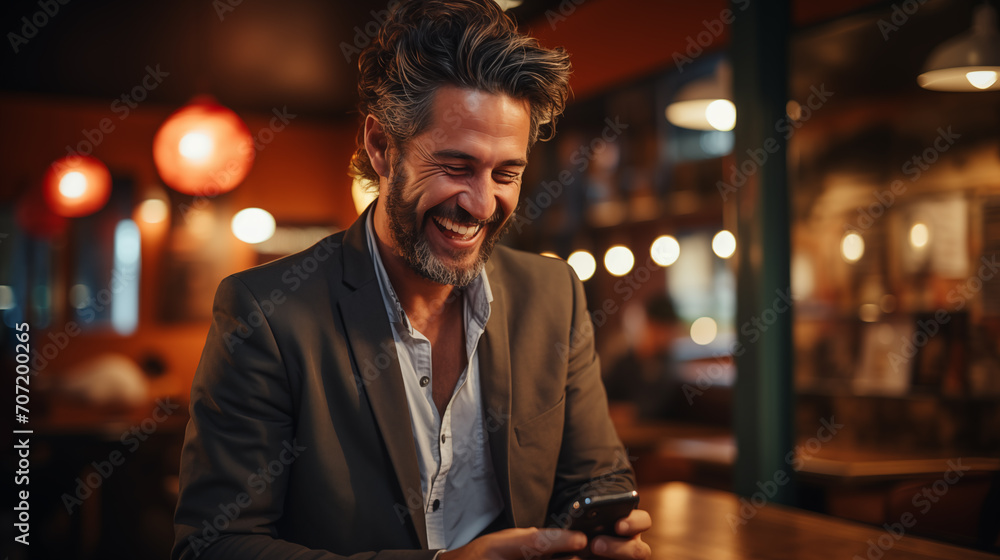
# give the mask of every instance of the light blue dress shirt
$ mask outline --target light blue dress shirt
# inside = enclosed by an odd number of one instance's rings
[[[433,379],[431,342],[411,325],[384,268],[376,243],[371,212],[366,223],[367,241],[392,331],[404,384],[420,471],[428,545],[430,549],[453,549],[467,544],[493,521],[503,510],[503,504],[494,472],[482,410],[479,361],[477,347],[490,315],[490,305],[493,298],[485,270],[468,286],[459,292],[462,298],[467,362],[443,415],[439,414],[432,396]]]

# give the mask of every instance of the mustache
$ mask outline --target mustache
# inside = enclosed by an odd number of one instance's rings
[[[478,219],[474,217],[466,210],[460,206],[444,207],[437,207],[431,210],[430,215],[447,219],[460,224],[478,226],[490,226],[500,222],[505,218],[499,204],[498,204],[493,214],[488,219]]]

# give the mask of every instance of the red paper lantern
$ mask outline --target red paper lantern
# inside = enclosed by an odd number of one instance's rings
[[[155,164],[160,176],[167,185],[182,193],[198,196],[213,196],[230,191],[240,184],[251,168],[255,155],[252,137],[248,128],[233,111],[220,105],[209,97],[199,97],[170,116],[159,129],[154,139],[153,152]]]
[[[49,168],[44,178],[43,187],[45,199],[49,207],[58,215],[66,217],[78,217],[91,214],[102,208],[110,197],[111,187],[111,177],[107,167],[98,159],[88,156],[71,155],[56,161]]]

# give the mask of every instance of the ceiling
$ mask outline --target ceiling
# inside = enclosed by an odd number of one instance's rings
[[[235,110],[266,113],[284,106],[311,119],[334,120],[354,119],[357,53],[391,0],[174,0],[167,2],[112,0],[71,1],[50,0],[59,10],[51,17],[41,12],[39,0],[4,0],[0,9],[9,44],[3,51],[0,91],[60,96],[107,102],[128,94],[153,68],[169,75],[150,93],[147,103],[178,107],[197,94],[210,93]],[[919,91],[914,78],[930,50],[942,41],[969,28],[972,6],[982,0],[928,0],[885,38],[877,19],[891,19],[893,3],[864,1],[829,24],[816,19],[797,31],[791,45],[791,94],[795,99],[817,83],[835,84],[838,96],[859,98],[909,95]],[[585,0],[527,0],[509,11],[525,29],[532,24],[547,30],[546,12],[580,4]],[[660,3],[641,3],[652,21],[674,16],[687,4],[677,0],[664,0]],[[624,49],[606,44],[604,50],[622,57],[632,49],[656,48],[627,29],[615,29],[619,36],[630,38]],[[802,27],[814,5],[811,0],[791,0],[794,20]],[[593,33],[576,30],[576,37],[594,46]],[[23,30],[25,19],[43,23],[31,37],[31,28]],[[11,47],[11,34],[24,32],[25,41]],[[619,26],[631,25],[632,15],[619,19]],[[603,4],[605,9],[617,4],[612,0]],[[571,37],[559,36],[559,43]]]
[[[167,2],[113,0],[61,3],[50,1],[59,10],[52,16],[42,13],[38,0],[3,0],[3,30],[21,35],[26,41],[8,38],[0,81],[0,90],[106,100],[118,98],[140,84],[150,68],[169,75],[149,94],[149,102],[175,106],[183,104],[194,95],[208,92],[235,110],[269,112],[272,108],[286,105],[312,118],[333,119],[348,118],[356,103],[357,47],[363,45],[389,0],[322,1],[318,0],[174,0]],[[530,0],[509,11],[518,22],[527,22],[542,15],[559,0]],[[23,18],[41,23],[34,34]]]

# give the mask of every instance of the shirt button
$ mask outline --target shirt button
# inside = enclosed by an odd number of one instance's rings
[[[430,383],[430,379],[428,376],[424,376],[420,378],[419,383],[421,387],[425,387]]]
[[[439,509],[440,505],[440,501],[439,499],[435,499],[432,504],[432,511],[436,512]]]
[[[441,442],[443,445],[446,441],[446,435],[442,434],[441,437]]]

